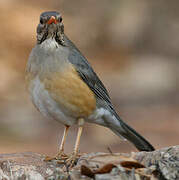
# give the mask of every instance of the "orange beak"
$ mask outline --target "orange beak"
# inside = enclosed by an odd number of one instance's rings
[[[57,21],[54,16],[51,16],[47,23],[48,24],[52,24],[53,23],[57,24]]]

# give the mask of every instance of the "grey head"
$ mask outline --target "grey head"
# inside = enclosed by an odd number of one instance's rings
[[[40,21],[37,27],[37,43],[40,44],[47,39],[52,38],[54,38],[59,44],[63,45],[64,43],[64,26],[62,22],[62,17],[60,13],[55,11],[50,11],[46,12],[43,12],[40,16]]]

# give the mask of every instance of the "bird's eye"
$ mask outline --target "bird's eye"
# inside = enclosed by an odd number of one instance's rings
[[[61,23],[62,21],[62,17],[59,17],[58,21]]]
[[[40,23],[43,24],[43,20],[44,19],[40,18]]]

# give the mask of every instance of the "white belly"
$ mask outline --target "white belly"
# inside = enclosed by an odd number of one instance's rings
[[[44,116],[49,117],[58,121],[63,124],[71,126],[77,122],[76,119],[65,114],[63,111],[60,107],[60,105],[55,102],[50,96],[47,90],[44,89],[44,85],[41,83],[38,77],[36,77],[31,83],[29,89],[31,97],[33,103],[36,107]]]

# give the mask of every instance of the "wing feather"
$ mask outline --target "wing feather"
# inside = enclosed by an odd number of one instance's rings
[[[66,36],[66,40],[67,44],[71,49],[70,50],[69,56],[68,58],[70,62],[74,65],[78,73],[83,80],[89,87],[94,93],[95,94],[97,98],[101,99],[111,104],[111,101],[108,93],[105,87],[94,71],[91,66],[87,60],[75,46]]]

